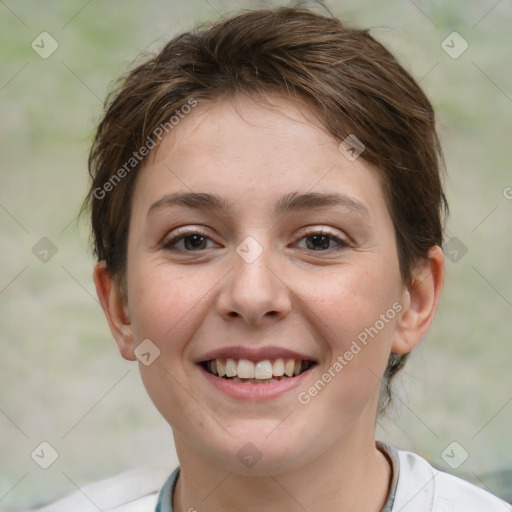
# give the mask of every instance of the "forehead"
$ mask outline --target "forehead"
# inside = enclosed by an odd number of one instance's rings
[[[274,97],[267,103],[259,103],[249,97],[227,98],[216,103],[200,102],[191,113],[183,117],[152,155],[140,173],[135,191],[134,206],[142,202],[147,207],[166,191],[209,192],[224,197],[229,201],[242,204],[249,199],[253,206],[279,201],[284,195],[298,192],[330,193],[340,192],[370,206],[369,210],[384,207],[384,200],[377,172],[361,158],[350,162],[339,149],[339,142],[326,129],[307,105],[282,98]]]
[[[295,101],[272,95],[260,103],[255,97],[238,96],[212,102],[201,102],[189,115],[185,116],[158,148],[149,164],[165,159],[170,151],[174,157],[185,157],[189,159],[206,160],[221,164],[229,162],[238,162],[246,167],[252,163],[256,166],[266,161],[271,161],[275,165],[279,164],[281,158],[286,155],[286,162],[297,165],[302,159],[300,149],[306,147],[317,148],[327,143],[333,142],[333,138],[316,118],[313,111],[303,102]]]

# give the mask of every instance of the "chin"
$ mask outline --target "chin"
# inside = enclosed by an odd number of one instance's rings
[[[299,428],[295,425],[289,424],[292,428],[275,428],[279,423],[274,420],[272,422],[252,420],[248,422],[239,421],[237,425],[231,425],[229,431],[232,437],[222,434],[214,445],[210,439],[206,447],[202,438],[202,450],[206,450],[216,464],[223,466],[226,470],[237,474],[244,475],[268,477],[269,473],[275,475],[299,467],[307,463],[311,456],[306,453],[305,447],[307,442],[301,434],[305,428]]]

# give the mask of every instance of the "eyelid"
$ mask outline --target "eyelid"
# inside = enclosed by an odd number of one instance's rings
[[[338,243],[338,247],[327,251],[320,251],[323,252],[328,252],[347,247],[350,245],[350,241],[343,236],[324,226],[309,226],[300,229],[299,233],[295,238],[293,245],[295,245],[305,237],[315,234],[325,235],[336,241]],[[178,228],[167,235],[163,240],[161,244],[162,248],[167,248],[172,247],[183,238],[196,234],[198,234],[216,243],[207,231],[201,226],[187,226]]]
[[[197,226],[193,226],[179,227],[167,234],[165,238],[169,238],[173,239],[177,237],[192,234],[200,234],[204,236],[210,237],[209,233],[201,226],[199,225]]]
[[[162,241],[161,246],[164,248],[171,246],[171,243],[176,243],[181,239],[191,235],[198,234],[213,241],[212,237],[205,229],[200,226],[188,226],[178,228],[167,234]]]

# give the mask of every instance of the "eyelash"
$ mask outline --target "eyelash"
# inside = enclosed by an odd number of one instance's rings
[[[311,230],[304,230],[294,244],[305,238],[315,235],[327,236],[330,241],[335,241],[338,245],[338,247],[324,250],[309,250],[309,252],[326,252],[339,251],[349,247],[349,243],[333,234],[327,232],[322,229],[315,229]],[[192,251],[184,249],[176,249],[175,245],[179,242],[193,235],[198,235],[208,239],[210,239],[207,233],[197,228],[193,230],[184,231],[178,234],[170,240],[163,243],[163,248],[169,251],[187,252],[189,253],[205,251],[207,249],[200,249],[196,251]]]

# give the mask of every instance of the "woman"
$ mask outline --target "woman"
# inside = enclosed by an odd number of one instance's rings
[[[172,428],[180,464],[158,493],[114,510],[201,511],[323,511],[360,510],[370,512],[511,510],[504,502],[463,481],[434,469],[420,456],[375,442],[375,420],[389,402],[393,377],[428,330],[438,304],[444,276],[443,224],[447,206],[440,178],[441,156],[432,107],[416,82],[366,30],[346,29],[339,20],[300,8],[249,11],[172,39],[161,52],[128,73],[111,99],[97,133],[90,156],[91,189],[88,197],[97,262],[94,273],[97,293],[123,358],[139,361],[143,382],[155,405]]]

